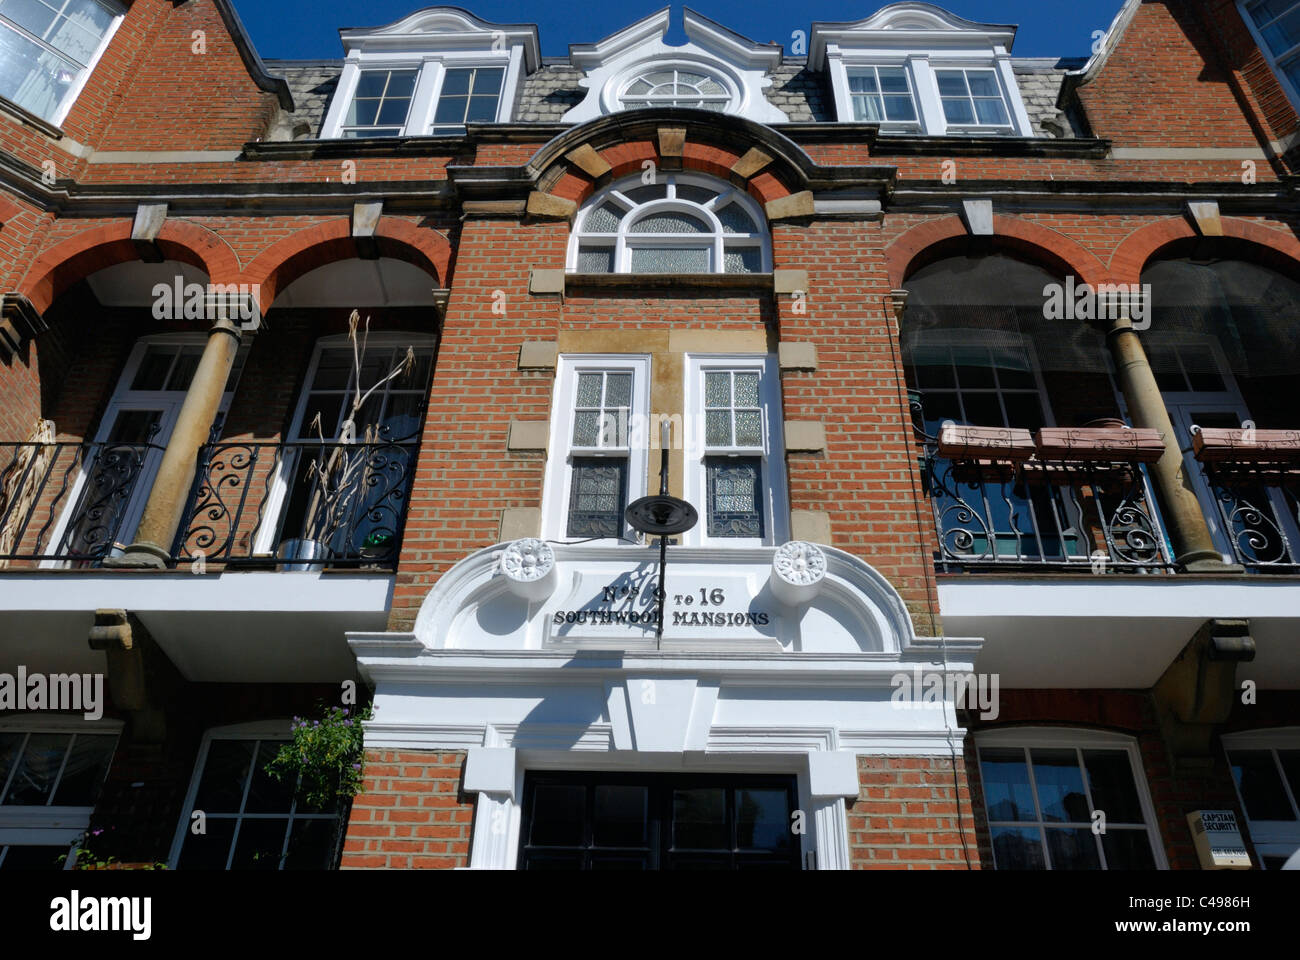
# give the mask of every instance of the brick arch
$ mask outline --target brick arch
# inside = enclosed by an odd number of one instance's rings
[[[630,175],[642,173],[644,160],[655,162],[658,169],[667,171],[673,169],[659,153],[655,144],[647,140],[620,143],[595,151],[612,169],[598,180],[575,168],[565,169],[548,191],[552,195],[573,201],[580,206],[608,183]],[[679,162],[679,169],[713,176],[724,182],[735,182],[730,171],[745,152],[703,143],[693,143],[688,140],[684,145],[681,158],[670,158]],[[745,190],[762,205],[772,200],[789,195],[792,191],[768,166],[744,181]]]
[[[24,294],[38,311],[43,313],[73,284],[99,270],[118,264],[139,261],[139,250],[131,239],[132,221],[127,220],[102,225],[82,232],[57,244],[36,258],[21,283],[18,292]],[[156,244],[168,259],[184,262],[204,271],[212,282],[224,283],[234,282],[240,272],[239,260],[225,240],[211,230],[189,221],[168,219],[163,223]]]
[[[263,309],[269,309],[278,294],[294,281],[312,270],[338,261],[357,258],[357,248],[351,234],[351,220],[344,218],[306,228],[276,242],[256,257],[244,272],[240,282],[259,285]],[[438,232],[420,227],[409,221],[386,217],[381,219],[375,233],[380,255],[404,261],[425,270],[439,283],[446,277],[451,255],[451,244]]]
[[[1200,235],[1185,218],[1170,218],[1137,229],[1121,242],[1110,258],[1109,272],[1114,282],[1138,283],[1143,269],[1166,248],[1178,242],[1198,239]],[[1283,260],[1294,274],[1300,274],[1300,240],[1295,235],[1249,221],[1226,217],[1221,219],[1224,237],[1256,245],[1272,261]]]
[[[910,274],[934,257],[926,254],[956,255],[968,241],[991,239],[995,248],[1022,255],[1066,274],[1072,273],[1082,282],[1095,285],[1105,280],[1107,270],[1096,256],[1076,242],[1055,231],[1019,218],[997,215],[993,217],[994,234],[993,238],[972,238],[963,220],[956,215],[920,223],[896,238],[886,250],[886,263],[892,289],[901,288]]]

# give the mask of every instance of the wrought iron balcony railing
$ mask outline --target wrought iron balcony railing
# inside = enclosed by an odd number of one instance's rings
[[[1192,447],[1214,503],[1213,522],[1230,545],[1233,560],[1255,572],[1287,573],[1300,571],[1300,430],[1204,429],[1195,430]]]
[[[397,563],[418,444],[406,442],[296,443],[219,442],[203,445],[180,530],[171,552],[174,562],[309,569],[332,566],[393,569]],[[0,569],[43,564],[91,568],[122,552],[134,538],[164,448],[150,443],[0,443]]]
[[[326,442],[264,443],[227,441],[205,445],[200,452],[197,479],[172,553],[177,561],[259,566],[288,560],[290,570],[322,565],[395,568],[402,538],[418,446],[416,442]]]
[[[163,449],[150,443],[0,443],[0,569],[18,562],[60,561],[80,565],[94,565],[121,548],[121,534],[137,520],[148,477]]]
[[[1172,566],[1140,463],[1035,459],[1016,462],[987,459],[953,460],[940,456],[937,445],[927,444],[922,476],[935,521],[939,547],[937,562],[942,571],[1016,567],[1076,567],[1096,573],[1168,568]]]

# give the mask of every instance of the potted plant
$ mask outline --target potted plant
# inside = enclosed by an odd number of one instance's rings
[[[325,438],[319,412],[310,425],[320,439],[322,453],[308,465],[307,474],[311,486],[302,536],[283,541],[277,554],[282,560],[297,561],[282,565],[285,570],[320,570],[330,554],[330,543],[338,530],[344,526],[355,497],[370,487],[367,478],[371,469],[371,446],[379,439],[379,425],[371,423],[361,427],[361,442],[357,443],[358,431],[357,417],[371,397],[390,381],[411,371],[415,362],[414,348],[408,347],[402,359],[393,369],[363,392],[361,388],[361,372],[367,345],[370,319],[366,318],[359,337],[360,315],[355,309],[348,320],[348,336],[353,352],[353,395],[336,440],[332,443]]]

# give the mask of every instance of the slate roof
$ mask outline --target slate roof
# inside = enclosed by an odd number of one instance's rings
[[[280,110],[267,136],[268,141],[318,138],[342,68],[342,61],[303,61],[267,60],[268,71],[285,79],[293,95],[295,111]],[[561,59],[546,59],[538,70],[525,77],[520,85],[513,115],[516,123],[559,123],[567,111],[584,99],[587,90],[579,84],[584,72]],[[1080,67],[1083,61],[1047,59],[1018,59],[1012,62],[1024,102],[1037,134],[1046,138],[1077,137],[1083,134],[1055,104],[1065,72]],[[765,91],[766,98],[794,122],[833,122],[836,118],[829,80],[824,72],[808,70],[805,58],[787,57],[771,77],[772,83]]]

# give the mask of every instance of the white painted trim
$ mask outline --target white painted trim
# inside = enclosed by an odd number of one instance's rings
[[[542,502],[542,539],[568,543],[583,539],[568,537],[567,522],[572,478],[571,459],[574,455],[587,456],[594,452],[584,449],[574,452],[571,442],[578,373],[600,371],[631,372],[633,379],[627,452],[615,451],[608,455],[625,457],[628,464],[625,506],[646,495],[648,480],[648,447],[658,439],[650,437],[651,357],[647,355],[621,354],[565,354],[558,358],[551,410],[549,443]],[[623,518],[621,535],[628,540],[637,541],[639,536]],[[595,542],[617,545],[619,541],[600,540]],[[638,423],[645,425],[639,430],[635,430]]]
[[[685,381],[683,385],[683,419],[685,427],[683,450],[686,472],[683,485],[685,499],[696,507],[701,519],[694,528],[682,536],[685,545],[727,548],[742,546],[777,546],[789,539],[789,497],[787,488],[780,380],[778,358],[773,354],[689,354],[685,356]],[[735,448],[736,455],[762,457],[760,488],[764,497],[764,536],[760,538],[715,538],[708,535],[707,479],[704,461],[711,453],[705,442],[704,374],[713,369],[759,372],[764,441],[763,449]],[[719,450],[719,456],[734,451]]]

